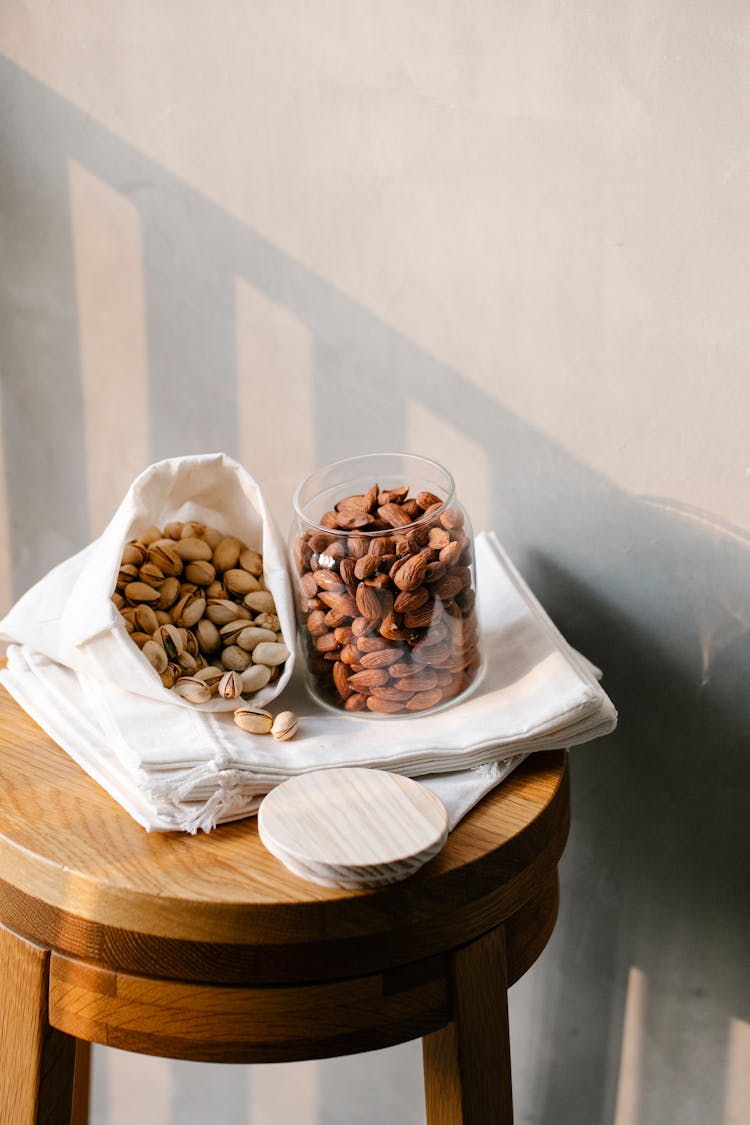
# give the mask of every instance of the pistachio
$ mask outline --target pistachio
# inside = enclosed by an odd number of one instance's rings
[[[160,627],[154,611],[149,605],[141,604],[136,607],[134,617],[136,628],[140,631],[150,634],[152,634]]]
[[[273,596],[269,591],[261,590],[256,590],[246,594],[244,600],[244,604],[252,611],[259,613],[274,613],[276,609],[275,602]]]
[[[259,578],[263,571],[263,560],[261,555],[256,551],[249,548],[244,548],[239,555],[239,566],[252,575]]]
[[[160,675],[163,686],[168,689],[172,688],[181,674],[181,670],[175,665],[171,663],[168,663],[165,669]]]
[[[157,566],[150,562],[146,562],[140,568],[138,572],[138,577],[140,581],[158,590],[163,582],[165,577],[164,572]]]
[[[229,600],[225,599],[209,599],[207,602],[206,615],[209,620],[220,628],[238,618],[237,605]]]
[[[192,703],[197,704],[207,702],[211,696],[210,688],[204,682],[194,677],[187,677],[183,676],[175,682],[173,690],[183,698]]]
[[[241,674],[234,670],[228,670],[221,679],[218,686],[218,693],[221,698],[228,699],[233,699],[238,697],[242,694],[243,688],[243,682]]]
[[[162,537],[162,531],[156,526],[151,524],[139,537],[140,542],[147,547],[149,546],[158,539]]]
[[[206,600],[191,593],[187,593],[177,602],[172,611],[173,620],[176,624],[189,629],[200,620],[206,608]]]
[[[187,581],[203,587],[207,586],[214,581],[216,573],[213,565],[209,562],[205,560],[198,560],[189,563],[185,566],[184,575]]]
[[[290,652],[286,645],[275,642],[262,642],[254,648],[252,655],[252,661],[257,664],[262,664],[272,668],[280,665],[286,661],[290,656]]]
[[[125,586],[124,593],[127,600],[133,604],[144,603],[149,603],[153,604],[159,601],[159,592],[146,583],[135,581],[129,583]]]
[[[245,619],[237,618],[221,627],[220,634],[223,644],[230,644],[235,643],[238,635],[249,626]]]
[[[193,678],[198,679],[206,684],[210,689],[212,694],[216,694],[220,683],[226,673],[224,669],[209,665],[204,668],[200,669],[195,673]]]
[[[251,664],[246,670],[241,673],[243,686],[243,692],[248,694],[256,692],[267,685],[271,678],[271,671],[267,666],[260,664]]]
[[[199,669],[199,665],[197,659],[184,649],[177,657],[176,661],[183,673],[193,677]]]
[[[213,527],[206,527],[202,539],[203,537],[213,551],[224,536],[222,532]]]
[[[144,643],[142,650],[144,656],[160,675],[166,671],[169,661],[166,653],[163,647],[157,642],[151,639]]]
[[[126,545],[123,551],[122,563],[128,565],[132,565],[138,568],[146,561],[147,553],[145,548],[136,542],[131,542]]]
[[[183,572],[183,561],[177,552],[174,543],[170,540],[161,540],[151,545],[148,552],[149,561],[161,571],[163,575],[177,577]]]
[[[125,606],[125,602],[123,596],[117,591],[111,595],[111,600],[116,607],[116,608],[121,609]]]
[[[205,536],[206,530],[206,526],[202,523],[198,521],[189,521],[183,524],[181,535],[181,539],[190,538],[194,537],[201,539]]]
[[[182,627],[180,630],[183,642],[184,648],[190,655],[196,658],[199,656],[200,651],[196,637],[194,633],[191,629]]]
[[[242,621],[242,627],[238,634],[235,635],[235,643],[248,652],[252,652],[257,645],[262,642],[272,642],[276,641],[276,632],[263,628],[259,628],[254,625],[248,625]]]
[[[200,560],[210,561],[212,555],[212,551],[209,545],[202,539],[195,537],[184,537],[175,543],[175,550],[183,562],[194,562]]]
[[[246,707],[236,709],[233,716],[236,724],[242,729],[248,732],[256,734],[266,734],[270,732],[273,723],[273,719],[270,713],[259,708]]]
[[[260,628],[272,631],[275,633],[279,631],[280,627],[280,621],[278,616],[273,613],[259,613],[254,620],[254,625]]]
[[[212,599],[227,599],[227,592],[223,584],[219,581],[215,580],[206,587],[206,597]]]
[[[159,628],[156,632],[154,638],[163,648],[167,656],[170,661],[175,660],[184,651],[184,642],[180,630],[172,624],[167,624]]]
[[[180,539],[184,524],[180,521],[171,521],[165,525],[163,534],[165,538],[176,540]]]
[[[236,645],[232,644],[224,648],[221,654],[221,662],[225,669],[242,672],[248,667],[251,661],[251,655]]]
[[[292,739],[297,731],[299,723],[299,718],[293,711],[283,711],[278,714],[273,721],[271,728],[271,733],[274,739],[284,741]]]
[[[181,593],[182,588],[179,579],[173,576],[168,576],[164,580],[159,590],[159,600],[158,607],[162,610],[168,610],[178,599]]]
[[[152,640],[151,635],[134,629],[130,635],[132,641],[142,650],[146,643]]]
[[[222,539],[215,547],[212,560],[216,570],[222,573],[229,570],[236,568],[242,549],[241,541],[235,537],[229,536]]]
[[[221,646],[221,637],[218,629],[215,624],[204,616],[194,627],[194,633],[200,651],[205,655],[209,655],[217,651]]]
[[[257,591],[259,587],[257,579],[247,572],[241,569],[229,569],[224,574],[224,585],[229,593],[239,596],[249,595],[253,591]]]
[[[138,580],[138,566],[131,564],[123,564],[120,568],[116,584],[118,590],[122,589],[128,584]]]

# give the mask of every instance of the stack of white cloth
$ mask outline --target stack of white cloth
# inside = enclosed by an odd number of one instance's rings
[[[279,783],[302,772],[332,766],[376,767],[413,776],[432,788],[446,805],[451,829],[484,794],[505,778],[531,752],[580,744],[610,732],[616,724],[616,710],[598,682],[598,671],[567,644],[490,532],[477,535],[477,604],[485,661],[483,678],[471,696],[434,715],[381,719],[335,714],[312,701],[291,658],[281,679],[254,698],[263,706],[276,695],[274,710],[294,710],[300,718],[297,736],[288,743],[246,733],[232,723],[233,702],[217,701],[197,708],[164,688],[129,637],[110,599],[124,542],[160,519],[203,519],[263,550],[267,585],[273,590],[285,637],[294,635],[292,602],[282,543],[266,510],[259,487],[240,466],[221,454],[159,462],[137,480],[101,539],[52,571],[25,595],[0,624],[0,638],[8,644],[8,662],[0,681],[37,723],[147,830],[196,832],[255,813],[264,795]]]

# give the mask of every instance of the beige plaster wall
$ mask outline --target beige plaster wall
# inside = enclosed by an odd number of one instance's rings
[[[1,375],[0,596],[4,604],[102,528],[134,473],[159,456],[221,448],[240,457],[262,481],[283,527],[295,481],[319,464],[366,449],[401,448],[436,456],[453,470],[477,527],[494,527],[568,637],[601,665],[622,718],[617,736],[574,753],[574,825],[563,869],[563,909],[553,945],[513,997],[517,1099],[525,1121],[576,1125],[737,1122],[748,1097],[747,895],[739,892],[746,871],[750,644],[750,483],[748,343],[749,23],[742,3],[486,2],[166,2],[73,0],[52,6],[7,0],[0,13],[0,371]],[[407,1048],[358,1070],[353,1062],[305,1072],[312,1123],[420,1119],[419,1090],[407,1077]],[[128,1087],[111,1058],[98,1064],[98,1120],[114,1122]],[[273,1082],[257,1077],[254,1094],[231,1082],[237,1119],[273,1120]],[[158,1071],[167,1120],[189,1121],[175,1071]],[[143,1076],[165,1065],[136,1060]]]

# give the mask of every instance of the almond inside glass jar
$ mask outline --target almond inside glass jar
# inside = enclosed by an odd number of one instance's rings
[[[433,492],[419,491],[411,496],[408,484],[381,490],[375,482],[367,491],[343,497],[317,521],[319,526],[305,530],[292,543],[300,624],[314,690],[325,702],[348,711],[368,711],[382,715],[405,715],[431,710],[459,696],[470,687],[481,667],[472,565],[472,542],[465,530],[462,508],[447,504]]]

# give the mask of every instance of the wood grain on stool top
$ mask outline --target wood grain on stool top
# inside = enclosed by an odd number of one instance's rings
[[[386,885],[411,875],[442,848],[448,833],[447,811],[438,797],[426,787],[406,777],[380,770],[347,767],[313,771],[282,783],[263,800],[258,817],[260,839],[272,854],[301,876],[329,886],[360,887]]]

